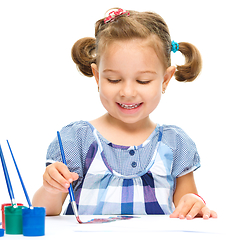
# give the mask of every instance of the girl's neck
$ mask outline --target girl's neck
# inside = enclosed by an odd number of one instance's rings
[[[149,117],[146,118],[138,122],[132,123],[126,123],[119,120],[111,116],[111,115],[107,113],[102,117],[105,118],[106,123],[110,125],[111,127],[120,130],[121,128],[121,131],[130,133],[134,133],[149,129],[154,127],[155,129],[156,125],[151,121]]]
[[[151,121],[148,116],[147,118],[135,123],[126,123],[114,118],[110,115],[108,113],[97,119],[90,122],[98,131],[101,135],[109,141],[113,143],[118,145],[129,146],[137,146],[143,143],[150,135],[155,129],[156,128],[156,124]]]

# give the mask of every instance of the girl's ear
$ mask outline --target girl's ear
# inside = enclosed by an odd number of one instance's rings
[[[163,81],[162,86],[163,91],[165,91],[168,85],[176,70],[176,67],[175,66],[171,66],[167,68],[165,73]]]
[[[99,74],[97,65],[94,63],[91,64],[92,72],[93,74],[97,83],[97,84],[99,88]]]

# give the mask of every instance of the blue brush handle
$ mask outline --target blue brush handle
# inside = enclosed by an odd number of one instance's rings
[[[7,143],[12,157],[14,162],[14,164],[16,168],[21,184],[26,198],[30,209],[31,207],[32,209],[32,205],[27,192],[23,181],[17,165],[12,151],[9,143],[7,139]]]
[[[65,156],[62,142],[59,131],[57,131],[57,133],[60,149],[63,163],[67,166],[67,164]],[[72,184],[70,184],[70,186],[68,190],[69,190],[69,193],[71,202],[75,202],[75,199],[73,191]]]
[[[14,195],[13,190],[10,179],[7,168],[4,157],[3,152],[0,144],[0,156],[1,160],[4,173],[7,186],[9,195],[13,206],[14,205],[17,203],[15,203],[15,199]]]

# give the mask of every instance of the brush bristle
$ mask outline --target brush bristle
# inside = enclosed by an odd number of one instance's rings
[[[82,224],[83,223],[80,219],[78,215],[76,218],[78,222],[78,223]]]

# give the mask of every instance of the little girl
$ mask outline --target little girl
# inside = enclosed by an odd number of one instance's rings
[[[109,13],[107,17],[96,22],[95,29],[95,38],[82,38],[75,43],[72,49],[72,57],[81,72],[86,76],[90,77],[95,76],[101,101],[108,113],[90,122],[80,121],[69,124],[60,131],[64,147],[68,168],[62,163],[59,145],[56,137],[50,145],[47,154],[46,170],[43,176],[43,185],[36,193],[33,199],[33,206],[45,206],[47,215],[57,215],[61,213],[62,206],[68,193],[69,184],[73,182],[73,187],[78,208],[79,214],[137,214],[169,214],[171,218],[192,219],[197,216],[207,219],[218,215],[207,207],[204,200],[198,195],[193,175],[193,171],[200,167],[200,159],[195,144],[183,130],[176,126],[155,124],[149,117],[158,105],[172,77],[181,82],[191,82],[197,77],[201,70],[201,57],[199,51],[190,43],[182,42],[178,44],[171,40],[168,28],[163,19],[157,13],[147,12],[126,11],[119,8]],[[175,67],[171,65],[171,52],[180,51],[185,57],[185,65]],[[72,214],[70,203],[65,214]]]

